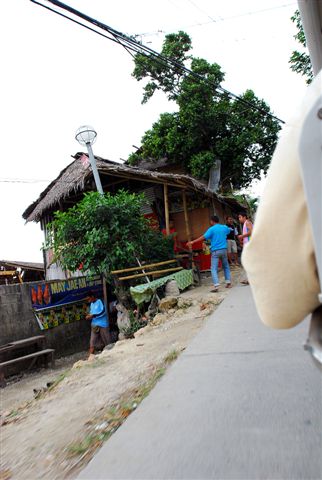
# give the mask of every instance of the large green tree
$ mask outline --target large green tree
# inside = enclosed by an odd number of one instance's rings
[[[293,36],[300,44],[303,47],[304,51],[293,51],[289,61],[291,65],[290,69],[295,72],[300,74],[306,78],[306,83],[309,84],[313,81],[313,72],[310,58],[307,52],[305,35],[302,24],[299,10],[296,10],[294,14],[291,19],[295,24],[297,28],[297,33]]]
[[[159,260],[165,260],[173,256],[173,239],[163,237],[161,233],[152,229],[150,223],[141,213],[141,208],[145,201],[144,195],[133,194],[125,191],[121,191],[114,195],[107,193],[101,195],[95,191],[84,195],[84,199],[65,212],[57,211],[51,225],[52,235],[47,246],[54,249],[56,259],[68,270],[75,271],[81,267],[84,272],[105,274],[108,278],[111,271],[137,265],[137,259],[150,261]]]
[[[190,53],[192,47],[190,37],[184,32],[165,36],[161,54],[166,59],[170,59],[176,63],[174,67],[154,56],[136,55],[133,76],[138,80],[146,80],[142,103],[147,102],[157,90],[164,92],[168,98],[177,103],[177,111],[173,113],[162,113],[159,118],[143,136],[141,148],[127,158],[130,164],[136,164],[142,159],[154,161],[165,157],[169,163],[180,163],[188,173],[200,178],[207,179],[211,168],[217,158],[221,160],[221,185],[223,189],[248,187],[254,179],[259,179],[262,172],[266,173],[275,147],[280,126],[278,121],[265,113],[270,113],[270,108],[264,101],[256,97],[253,91],[247,90],[238,100],[217,89],[224,80],[224,74],[217,63],[212,64],[201,58],[193,57]],[[188,66],[191,73],[182,71],[179,64]],[[259,110],[252,108],[250,104],[257,106]]]

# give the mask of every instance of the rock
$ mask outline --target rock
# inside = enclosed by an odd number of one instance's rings
[[[181,309],[179,309],[175,311],[174,316],[176,318],[180,317],[184,315],[184,311]]]
[[[103,422],[95,426],[95,431],[103,430],[107,428],[109,424],[109,422],[107,421],[103,421]]]
[[[166,297],[174,297],[179,296],[180,293],[176,280],[169,280],[166,285],[165,289],[165,293]]]
[[[167,320],[167,316],[166,315],[162,313],[158,313],[154,318],[150,324],[154,326],[155,326],[159,325],[163,323]]]
[[[88,360],[80,360],[74,363],[72,369],[82,368],[83,366],[87,365],[89,361],[95,361],[95,355],[91,354]]]
[[[157,295],[154,295],[149,306],[147,311],[145,314],[148,320],[152,319],[157,312],[158,306],[158,299]]]
[[[120,341],[124,341],[126,337],[125,336],[123,333],[119,333],[118,340]],[[119,345],[119,342],[118,343]]]
[[[135,338],[139,337],[143,335],[150,330],[149,326],[145,326],[141,328],[134,333],[134,338]]]
[[[84,362],[83,360],[78,360],[80,361],[75,362],[72,367],[73,369],[80,368],[83,366]]]
[[[109,357],[112,349],[116,346],[116,343],[111,343],[107,345],[106,345],[102,351],[99,355],[99,358],[102,358]]]
[[[12,474],[11,470],[7,469],[2,469],[0,473],[1,475],[1,480],[8,480],[12,478]]]
[[[117,314],[117,325],[119,329],[119,331],[125,330],[130,327],[130,322],[129,313],[122,303],[118,303],[116,304]]]
[[[55,459],[55,456],[51,454],[50,454],[46,456],[43,461],[44,465],[47,466],[51,465]]]
[[[99,355],[99,357],[100,359],[105,358],[109,358],[111,354],[110,350],[106,350],[105,347],[102,352]]]
[[[193,301],[189,298],[187,298],[179,297],[177,303],[177,307],[181,309],[188,308],[192,306],[193,305]]]
[[[167,297],[166,297],[160,300],[158,307],[161,312],[164,311],[166,311],[176,306],[177,304],[177,300],[179,300],[175,297],[169,297],[171,296]]]
[[[127,344],[129,340],[124,337],[125,338],[121,339],[116,343],[115,348],[116,349],[120,349],[118,348],[122,347]]]

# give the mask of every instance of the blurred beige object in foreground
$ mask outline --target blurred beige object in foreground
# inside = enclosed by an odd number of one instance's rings
[[[284,128],[279,141],[268,173],[267,180],[257,213],[251,240],[243,252],[242,261],[248,275],[258,312],[262,321],[273,328],[289,328],[295,326],[319,306],[318,295],[320,291],[314,252],[312,233],[302,181],[299,151],[299,142],[303,124],[307,115],[321,94],[322,86],[322,75],[321,71],[309,87],[299,110],[292,121],[288,122]]]

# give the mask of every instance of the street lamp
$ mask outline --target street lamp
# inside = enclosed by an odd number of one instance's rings
[[[88,154],[94,177],[96,187],[99,193],[103,195],[103,191],[98,171],[97,169],[95,157],[94,157],[91,145],[96,141],[97,133],[92,126],[85,125],[78,128],[75,135],[75,139],[82,145],[85,145],[87,148]]]

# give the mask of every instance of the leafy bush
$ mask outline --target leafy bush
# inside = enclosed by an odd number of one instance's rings
[[[63,267],[71,271],[75,271],[80,268],[89,273],[105,274],[108,278],[111,271],[137,265],[137,259],[151,261],[165,260],[173,256],[173,248],[171,244],[171,239],[163,237],[161,233],[152,229],[149,222],[141,213],[141,207],[146,201],[144,196],[120,190],[115,196],[108,193],[102,195],[97,192],[85,193],[83,200],[65,212],[56,211],[53,222],[50,224],[53,234],[49,240],[49,247],[54,248],[55,260],[59,260]]]
[[[131,338],[133,337],[135,332],[136,332],[141,328],[147,325],[147,321],[146,320],[142,321],[142,320],[136,318],[133,311],[129,311],[129,317],[130,323],[128,327],[125,327],[121,329],[121,333],[123,333],[126,338]]]

